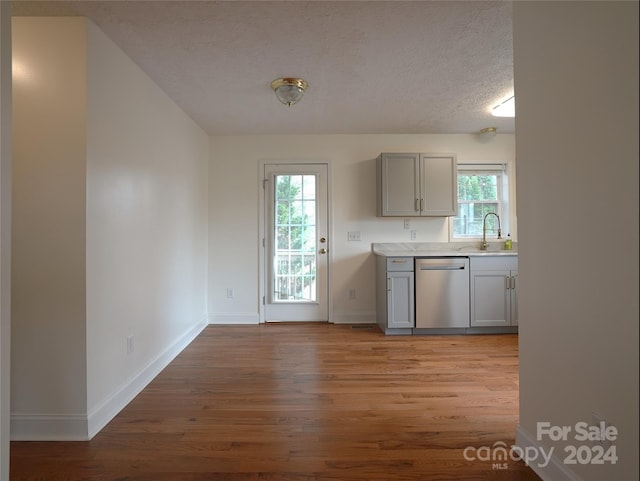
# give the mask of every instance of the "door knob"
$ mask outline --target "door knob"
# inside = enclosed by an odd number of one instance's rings
[[[322,237],[319,239],[320,243],[326,243],[326,238],[324,237]]]
[[[319,251],[320,254],[326,254],[327,250],[325,248],[321,248]]]

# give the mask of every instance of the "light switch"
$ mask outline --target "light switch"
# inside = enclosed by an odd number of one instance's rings
[[[361,239],[361,232],[359,231],[349,231],[347,240],[350,241],[360,241]]]

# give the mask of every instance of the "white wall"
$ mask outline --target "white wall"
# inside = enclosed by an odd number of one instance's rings
[[[206,326],[207,244],[207,178],[209,137],[182,111],[94,25],[82,18],[14,18],[15,60],[22,64],[24,78],[15,82],[14,101],[15,148],[14,152],[13,335],[12,435],[14,439],[87,439],[96,433]],[[127,338],[133,336],[133,351],[128,353]]]
[[[13,53],[16,70],[13,88],[13,212],[12,265],[12,365],[11,408],[16,428],[35,420],[47,422],[63,419],[70,424],[80,423],[71,430],[74,434],[82,429],[81,417],[86,411],[85,218],[86,112],[86,62],[85,21],[80,18],[13,18]]]
[[[9,447],[10,425],[10,291],[11,201],[11,137],[12,133],[11,124],[11,4],[7,2],[0,2],[0,480],[9,481]]]
[[[259,259],[259,198],[262,194],[259,179],[259,161],[264,160],[314,160],[330,162],[331,176],[333,237],[330,241],[333,255],[332,276],[333,322],[375,322],[375,265],[371,252],[371,242],[410,241],[409,230],[403,230],[403,218],[376,218],[376,157],[382,152],[457,152],[458,162],[507,162],[514,169],[515,143],[513,134],[499,134],[489,142],[482,142],[474,135],[320,135],[212,137],[209,176],[209,308],[211,322],[257,322],[259,314]],[[417,231],[417,242],[448,242],[448,226],[446,218],[411,219],[411,229]],[[361,242],[347,241],[347,231],[361,231]],[[226,299],[226,288],[234,289],[234,299]],[[356,299],[348,300],[348,289],[356,289]]]
[[[207,176],[209,137],[188,117],[109,39],[94,24],[88,22],[87,260],[87,300],[88,404],[91,434],[101,427],[131,396],[165,364],[157,361],[191,339],[206,324]],[[134,336],[134,353],[127,354],[127,336]]]
[[[579,420],[595,425],[594,413],[619,429],[619,437],[614,443],[619,458],[616,464],[564,466],[564,445],[582,446],[570,433],[567,441],[556,445],[556,461],[542,472],[544,479],[568,479],[568,473],[584,480],[638,480],[638,155],[638,2],[514,2],[514,52],[517,117],[518,201],[519,205],[520,423],[517,442],[524,445],[553,447],[547,438],[537,439],[537,422],[574,427]]]

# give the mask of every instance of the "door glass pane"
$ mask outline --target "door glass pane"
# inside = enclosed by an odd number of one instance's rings
[[[275,236],[274,243],[276,247],[273,260],[274,283],[273,302],[315,302],[317,298],[316,289],[316,195],[316,175],[275,175]]]

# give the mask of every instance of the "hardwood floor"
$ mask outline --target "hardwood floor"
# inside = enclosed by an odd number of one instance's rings
[[[518,347],[516,335],[389,337],[376,329],[324,324],[272,324],[256,326],[210,326],[107,426],[91,442],[12,442],[11,447],[11,480],[228,481],[330,481],[540,480],[522,461],[507,460],[506,469],[495,469],[491,460],[465,460],[465,447],[490,447],[499,442],[512,445],[518,420]]]

